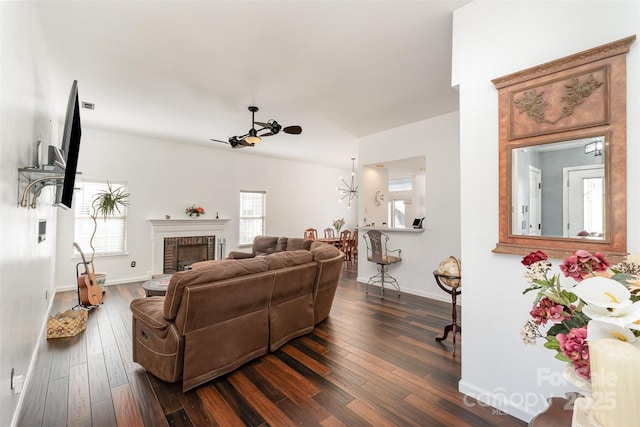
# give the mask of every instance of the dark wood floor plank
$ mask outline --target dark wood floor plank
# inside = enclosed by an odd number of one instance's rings
[[[85,423],[91,419],[91,410],[89,384],[89,377],[87,368],[87,364],[71,366],[69,378],[69,388],[68,414],[67,418],[69,423]]]
[[[191,423],[195,426],[208,426],[214,424],[214,419],[204,407],[202,402],[196,391],[191,390],[179,396],[184,411]]]
[[[93,400],[91,405],[92,411],[92,425],[98,427],[96,426],[105,427],[114,427],[118,426],[111,397],[110,395],[109,398],[104,400],[94,402]]]
[[[108,314],[108,305],[102,304],[99,309],[94,310],[94,314],[96,318],[99,329],[101,342],[102,347],[106,347],[115,344],[115,338],[113,334],[111,323]]]
[[[262,359],[266,363],[259,363],[256,368],[264,378],[271,382],[273,387],[279,388],[288,398],[288,400],[292,402],[303,410],[318,423],[329,416],[330,414],[316,402],[312,399],[312,395],[318,392],[314,386],[312,390],[309,386],[309,381],[305,379],[304,384],[297,384],[290,381],[297,376],[297,374],[291,375],[291,367],[282,372],[277,368],[282,368],[282,363],[276,363],[272,360],[266,360],[274,358],[272,355],[268,355]]]
[[[180,401],[180,396],[182,393],[182,386],[180,382],[172,383],[166,383],[152,375],[148,375],[148,378],[160,405],[163,409],[164,414],[167,415],[173,413],[182,409],[182,405]]]
[[[51,366],[50,379],[53,380],[64,377],[68,377],[70,366],[70,354],[69,349],[70,343],[69,338],[57,338],[57,339],[49,341],[49,345],[54,346],[54,354],[52,360]]]
[[[98,325],[98,320],[96,314],[96,310],[100,309],[94,309],[89,311],[88,316],[87,327],[85,331],[84,330],[87,355],[88,357],[93,354],[102,353],[102,343],[100,337],[100,333]]]
[[[42,425],[47,392],[49,382],[50,364],[48,366],[37,367],[31,375],[29,387],[22,392],[25,394],[21,411],[19,418],[18,425],[23,426],[38,426]]]
[[[204,387],[199,387],[196,391],[208,413],[212,415],[216,423],[211,425],[217,425],[225,427],[244,427],[244,423],[236,413],[220,394],[216,388],[212,386],[206,386]]]
[[[112,393],[112,398],[118,426],[130,426],[134,427],[141,426],[145,426],[137,406],[128,382],[111,389]]]
[[[102,353],[89,354],[87,363],[89,375],[89,384],[91,400],[92,403],[107,400],[111,403],[111,392],[104,358]]]
[[[54,379],[49,382],[46,397],[46,402],[43,417],[42,425],[54,427],[61,426],[66,426],[67,422],[68,390],[69,392],[69,376]]]
[[[251,361],[233,372],[183,393],[181,382],[170,384],[156,378],[133,361],[130,302],[145,295],[140,282],[108,286],[101,307],[90,311],[87,329],[76,337],[49,341],[41,337],[33,373],[27,384],[18,423],[20,427],[63,425],[74,426],[252,426],[414,426],[524,426],[524,423],[459,393],[460,357],[451,357],[451,338],[441,344],[434,340],[451,320],[451,304],[402,293],[399,299],[392,291],[383,299],[364,292],[364,285],[355,282],[357,272],[354,265],[346,264],[329,318],[317,325],[311,333],[288,342],[277,351]],[[57,293],[51,306],[67,310],[77,302],[77,292]]]
[[[228,376],[229,381],[238,392],[248,400],[251,401],[256,410],[266,422],[273,426],[292,426],[296,424],[290,419],[278,408],[276,404],[267,398],[245,375],[238,371]]]
[[[156,395],[151,385],[146,371],[138,365],[137,369],[127,372],[127,377],[140,414],[146,425],[150,425],[157,427],[167,426],[167,421],[165,415]]]
[[[397,425],[388,420],[374,408],[370,406],[365,404],[358,399],[355,399],[347,405],[348,408],[362,418],[367,424],[378,427],[392,427]]]
[[[181,409],[173,413],[167,415],[166,419],[168,424],[173,427],[193,427],[198,425],[193,424],[185,410],[181,408]]]
[[[233,386],[228,380],[227,377],[222,377],[217,379],[214,383],[215,388],[241,419],[246,426],[260,426],[265,425],[265,420],[260,415]]]
[[[114,344],[103,347],[105,364],[110,386],[112,388],[128,383],[128,379],[124,367],[117,344]]]
[[[69,339],[70,343],[70,366],[72,367],[78,365],[87,364],[87,358],[85,333],[82,332],[77,335]]]

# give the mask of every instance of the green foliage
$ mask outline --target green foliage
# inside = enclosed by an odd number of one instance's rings
[[[130,193],[126,192],[123,187],[119,187],[114,190],[110,182],[107,182],[107,189],[98,193],[94,198],[92,202],[92,206],[94,210],[92,217],[96,218],[100,216],[105,220],[110,216],[115,214],[116,212],[120,213],[121,208],[129,205],[128,198],[130,197]]]

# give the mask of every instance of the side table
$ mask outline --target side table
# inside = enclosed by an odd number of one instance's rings
[[[437,337],[435,340],[439,342],[445,340],[448,336],[449,332],[453,332],[453,349],[452,354],[455,358],[456,350],[456,334],[461,332],[461,328],[457,322],[457,295],[461,294],[460,286],[461,276],[442,274],[436,270],[433,273],[438,286],[444,291],[450,294],[452,298],[452,323],[446,326],[445,326],[442,337]],[[447,283],[457,283],[457,286],[448,286]]]
[[[146,282],[144,282],[142,286],[145,291],[145,297],[158,296],[165,296],[166,292],[169,282],[171,278],[171,275],[165,275],[150,280]]]

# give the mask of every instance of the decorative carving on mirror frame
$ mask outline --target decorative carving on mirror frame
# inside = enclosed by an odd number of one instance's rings
[[[581,73],[572,73],[567,72],[559,73],[559,78],[537,85],[527,86],[521,89],[510,90],[509,127],[510,131],[509,138],[514,139],[606,124],[609,120],[609,66],[604,66]],[[514,88],[520,87],[514,84]]]
[[[523,96],[519,98],[515,97],[513,105],[522,113],[526,113],[529,117],[537,123],[545,123],[555,125],[561,120],[572,115],[574,110],[577,106],[582,105],[592,92],[603,85],[605,81],[596,81],[592,73],[588,78],[581,82],[578,78],[571,78],[570,81],[563,83],[565,90],[565,95],[560,98],[562,105],[562,114],[554,120],[550,120],[545,117],[545,110],[549,103],[543,98],[545,91],[538,92],[535,88],[529,91],[524,91]]]
[[[635,39],[636,35],[492,80],[498,90],[499,104],[499,240],[493,252],[524,255],[536,250],[543,250],[553,258],[565,258],[577,249],[604,252],[612,262],[626,255],[626,204],[626,55]],[[563,237],[525,235],[512,232],[512,173],[511,156],[514,149],[580,139],[596,135],[605,135],[605,163],[604,238],[599,240],[587,239],[579,236]]]

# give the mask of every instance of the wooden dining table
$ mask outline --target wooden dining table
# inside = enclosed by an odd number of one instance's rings
[[[327,243],[333,245],[342,251],[345,255],[345,261],[351,261],[351,252],[347,248],[346,252],[341,246],[341,237],[331,237],[327,238],[319,238],[315,240]],[[349,238],[347,244],[348,248],[350,248],[354,247],[355,243],[355,239]]]

